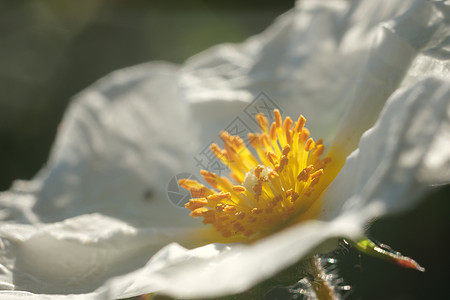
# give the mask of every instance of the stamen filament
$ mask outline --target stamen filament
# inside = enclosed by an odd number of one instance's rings
[[[203,223],[212,225],[224,238],[230,238],[234,240],[252,240],[260,238],[293,222],[307,218],[314,217],[312,213],[307,213],[317,201],[323,187],[318,184],[330,159],[328,158],[321,159],[325,149],[321,138],[316,142],[311,138],[309,130],[305,127],[306,119],[301,115],[295,123],[288,117],[283,122],[279,110],[274,110],[274,121],[270,126],[266,117],[260,113],[256,118],[262,134],[252,133],[248,135],[250,144],[255,150],[257,157],[246,147],[242,139],[237,136],[232,136],[226,132],[221,132],[220,136],[224,142],[224,150],[214,143],[210,147],[213,154],[231,169],[230,176],[236,183],[205,170],[201,170],[201,174],[205,181],[216,190],[209,189],[196,181],[185,179],[180,181],[180,186],[189,189],[193,198],[185,206],[191,211],[190,215],[194,217],[203,217]]]

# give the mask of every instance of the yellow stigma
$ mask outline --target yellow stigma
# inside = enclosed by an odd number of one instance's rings
[[[230,176],[234,183],[225,177],[221,177],[211,172],[201,170],[201,175],[214,189],[208,188],[196,181],[185,179],[179,181],[180,185],[191,192],[192,199],[185,205],[191,212],[192,217],[203,217],[203,224],[211,224],[223,237],[235,240],[254,240],[265,236],[290,224],[317,217],[317,209],[312,209],[317,203],[321,191],[314,189],[319,187],[318,183],[330,158],[320,159],[325,149],[321,139],[315,142],[311,137],[308,129],[304,127],[306,119],[301,115],[295,123],[288,117],[283,122],[279,110],[274,110],[274,120],[270,127],[267,119],[260,113],[256,117],[262,132],[259,134],[249,133],[250,144],[255,150],[257,157],[247,148],[240,137],[230,135],[226,132],[221,132],[220,136],[224,142],[224,149],[213,143],[209,149],[230,169]]]

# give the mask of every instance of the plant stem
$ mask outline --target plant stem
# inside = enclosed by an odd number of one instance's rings
[[[313,292],[317,300],[338,300],[339,296],[336,293],[334,288],[327,279],[327,275],[321,265],[319,257],[317,255],[310,259],[307,265],[310,276],[312,276],[310,280],[311,288],[311,292]]]

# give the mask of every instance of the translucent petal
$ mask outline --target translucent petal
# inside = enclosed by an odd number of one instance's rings
[[[422,80],[407,88],[397,91],[388,102],[375,126],[366,132],[360,141],[359,148],[348,157],[344,167],[323,195],[324,204],[322,218],[331,219],[345,212],[352,211],[360,211],[366,215],[367,220],[386,214],[407,210],[427,191],[430,180],[439,178],[442,182],[450,182],[450,176],[448,170],[450,166],[448,140],[450,120],[449,116],[450,102],[450,86],[447,82],[432,78]],[[427,178],[426,174],[431,174],[432,178]]]
[[[36,293],[83,293],[92,291],[111,277],[129,272],[145,264],[157,250],[173,241],[193,247],[198,245],[189,228],[195,228],[199,226],[184,210],[170,202],[167,195],[167,184],[173,175],[192,168],[192,149],[196,148],[195,131],[190,135],[179,129],[188,131],[193,128],[188,106],[177,100],[176,68],[168,64],[147,64],[115,72],[84,91],[74,99],[62,123],[47,166],[31,182],[16,182],[11,190],[0,194],[1,215],[0,234],[1,285],[8,289],[32,291]]]
[[[32,183],[17,183],[7,197],[20,197],[25,193],[30,193],[33,199],[28,203],[35,219],[28,222],[53,222],[87,213],[97,212],[123,220],[139,226],[175,226],[173,222],[186,225],[189,219],[183,209],[178,209],[167,200],[167,184],[174,175],[182,171],[189,171],[192,167],[193,150],[197,148],[189,107],[177,98],[178,90],[175,73],[178,68],[168,64],[146,64],[115,72],[84,91],[74,99],[61,124],[49,161]]]
[[[416,1],[402,14],[388,21],[381,23],[376,33],[367,62],[355,86],[355,91],[351,96],[352,102],[348,107],[343,117],[329,153],[338,152],[345,157],[355,149],[363,132],[372,126],[390,95],[398,88],[405,76],[409,76],[411,64],[420,53],[428,53],[429,49],[436,48],[440,49],[441,40],[450,37],[448,30],[448,19],[450,14],[444,15],[439,6],[423,1]]]
[[[242,44],[224,44],[209,49],[189,59],[182,69],[180,84],[183,97],[201,107],[204,103],[211,108],[211,99],[217,103],[239,100],[243,111],[262,91],[278,105],[281,111],[289,115],[293,112],[301,112],[308,120],[308,127],[314,135],[322,137],[327,145],[333,139],[346,111],[356,120],[362,110],[371,111],[370,115],[359,121],[351,151],[355,149],[359,136],[373,124],[384,103],[404,76],[411,61],[420,50],[427,45],[428,39],[432,37],[437,25],[444,27],[442,17],[436,18],[436,10],[432,4],[422,1],[299,1],[296,9],[280,17],[271,27],[261,34],[251,38]],[[220,118],[221,109],[212,109],[207,119],[212,119],[211,114]],[[350,133],[348,124],[344,123],[340,128]],[[411,30],[402,30],[412,25]]]
[[[210,251],[192,258],[195,252],[182,249],[171,245],[161,250],[158,255],[168,256],[174,249],[179,255],[172,262],[166,259],[162,262],[166,267],[155,270],[148,264],[130,279],[123,281],[122,278],[113,279],[109,284],[118,288],[124,289],[131,284],[142,291],[146,291],[145,287],[156,281],[161,292],[178,297],[194,298],[203,297],[210,297],[241,292],[246,290],[251,286],[273,275],[312,252],[333,249],[337,244],[337,238],[344,230],[350,237],[357,238],[361,233],[361,227],[354,225],[359,223],[356,216],[346,216],[330,223],[312,222],[289,229],[249,246],[243,245],[235,245],[231,248],[223,249],[217,254],[217,247],[224,248],[220,245],[212,245],[204,246]],[[204,250],[200,248],[194,251]]]

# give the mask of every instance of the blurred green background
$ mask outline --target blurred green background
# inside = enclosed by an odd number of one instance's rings
[[[0,190],[7,190],[14,179],[29,179],[43,166],[46,160],[59,123],[70,98],[87,86],[113,70],[152,60],[164,60],[180,63],[192,55],[220,42],[242,42],[246,37],[260,32],[270,24],[274,18],[292,7],[295,1],[242,1],[236,0],[224,1],[196,0],[186,1],[86,0],[78,1],[58,0],[34,1],[0,0]],[[359,256],[353,249],[344,255],[339,254],[339,268],[347,283],[353,286],[352,292],[347,294],[348,299],[447,299],[450,266],[449,225],[449,208],[450,189],[446,188],[428,198],[420,207],[405,215],[392,217],[377,221],[369,230],[373,237],[414,258],[427,269],[426,274],[408,270],[365,256]]]

